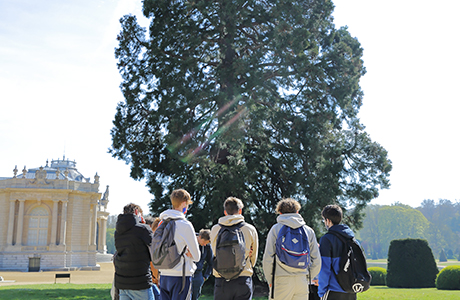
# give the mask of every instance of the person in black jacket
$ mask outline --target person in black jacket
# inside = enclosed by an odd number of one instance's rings
[[[150,264],[151,259],[149,250],[152,242],[153,233],[150,227],[143,223],[142,211],[138,205],[131,203],[124,207],[124,213],[119,215],[117,221],[115,234],[114,234],[116,253],[114,257],[115,273],[115,286],[119,291],[119,300],[154,300],[154,296],[151,287],[153,285]]]

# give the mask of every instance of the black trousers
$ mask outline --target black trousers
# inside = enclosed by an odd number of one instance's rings
[[[321,299],[322,300],[356,300],[357,298],[356,294],[352,293],[343,293],[331,291],[327,291]]]
[[[233,280],[227,281],[222,278],[215,278],[214,296],[214,300],[248,300],[252,299],[253,291],[253,286],[252,277],[242,276]]]

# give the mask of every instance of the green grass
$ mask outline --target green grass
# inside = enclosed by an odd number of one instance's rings
[[[110,293],[111,284],[88,284],[84,285],[76,284],[38,284],[34,285],[28,285],[0,286],[0,299],[17,300],[38,300],[53,299],[66,300],[70,299],[81,300],[111,300]]]
[[[0,299],[17,300],[34,300],[57,299],[65,300],[69,299],[80,300],[94,300],[98,299],[107,300],[111,300],[109,292],[112,284],[90,284],[86,285],[72,284],[39,284],[35,285],[0,286]],[[378,286],[372,287],[367,291],[358,295],[358,300],[382,300],[393,299],[416,300],[431,300],[435,299],[444,300],[456,300],[460,299],[460,290],[451,291],[439,290],[435,288],[419,289],[396,289]],[[199,300],[213,300],[212,295],[202,295]],[[253,300],[267,300],[267,297],[257,297]]]
[[[388,260],[384,259],[373,260],[370,259],[366,261],[367,263],[368,268],[371,267],[381,267],[387,269],[387,261]],[[438,258],[437,260],[436,258],[436,263],[439,269],[441,269],[441,268],[453,265],[460,265],[460,261],[459,261],[456,259],[450,259],[446,262],[439,262]]]
[[[359,294],[357,298],[360,300],[374,300],[393,299],[416,300],[431,300],[435,299],[444,300],[456,300],[460,299],[460,290],[453,291],[439,290],[435,288],[413,289],[399,289],[384,287],[371,287],[369,290],[363,293]]]

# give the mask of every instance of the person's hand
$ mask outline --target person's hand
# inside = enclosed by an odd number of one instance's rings
[[[189,249],[187,247],[187,252],[185,254],[187,257],[192,258],[192,255]]]
[[[317,286],[318,286],[318,279],[314,279],[313,281],[312,279],[312,283]]]

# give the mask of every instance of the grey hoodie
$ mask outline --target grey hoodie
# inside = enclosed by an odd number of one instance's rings
[[[268,234],[266,244],[265,251],[263,257],[263,270],[267,281],[270,285],[272,281],[273,261],[276,258],[276,276],[306,276],[313,280],[319,273],[321,268],[321,258],[315,233],[309,226],[305,225],[305,222],[300,214],[294,213],[286,213],[288,214],[283,214],[277,217],[277,224],[273,225]],[[309,240],[311,263],[310,268],[305,270],[291,267],[281,263],[276,255],[276,241],[280,230],[283,225],[285,225],[295,229],[304,225]]]

